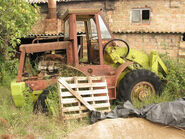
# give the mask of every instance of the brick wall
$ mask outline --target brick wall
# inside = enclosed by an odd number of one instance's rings
[[[116,38],[121,38],[129,43],[132,48],[142,49],[149,52],[153,49],[165,54],[168,50],[169,55],[175,57],[179,55],[184,54],[184,44],[181,40],[182,35],[175,33],[169,33],[172,32],[185,32],[185,0],[119,0],[111,2],[114,6],[108,9],[106,4],[104,0],[101,1],[85,2],[73,2],[57,3],[58,18],[59,17],[64,14],[65,11],[69,8],[91,8],[95,7],[96,8],[103,9],[105,19],[109,25],[110,29],[114,32],[121,32],[119,33],[114,33]],[[150,8],[150,23],[131,23],[131,12],[133,8]],[[45,19],[41,19],[43,20],[35,26],[34,33],[46,33],[44,26],[45,26]],[[46,18],[47,8],[47,4],[41,4],[41,9],[43,17]],[[61,22],[61,28],[56,32],[64,32],[63,22]],[[78,32],[84,31],[82,26],[79,23],[78,28]],[[144,33],[134,33],[135,32],[146,32]],[[169,32],[167,33],[160,33],[158,32]],[[122,32],[128,32],[125,34]],[[127,33],[132,31],[133,33]],[[150,33],[145,33],[149,31]],[[152,34],[151,32],[156,32]]]
[[[58,15],[63,15],[64,12],[69,8],[96,8],[103,9],[104,13],[104,15],[112,31],[117,32],[133,32],[137,31],[148,32],[185,32],[185,0],[131,0],[122,0],[114,1],[112,2],[114,6],[114,10],[106,10],[106,5],[104,0],[100,1],[86,2],[73,2],[57,3],[57,7]],[[150,22],[148,23],[132,23],[131,20],[131,12],[133,8],[149,8],[150,10]],[[47,4],[41,4],[41,10],[45,12],[44,17],[47,12]],[[60,31],[63,31],[63,22],[62,25],[62,30]]]
[[[106,12],[110,26],[113,31],[131,31],[160,32],[185,32],[185,0],[122,0],[115,2],[115,10]],[[131,12],[133,8],[149,8],[151,12],[150,13],[151,20],[150,23],[132,23],[131,20]]]
[[[133,48],[145,51],[145,52],[149,53],[153,50],[155,50],[159,52],[160,53],[166,54],[169,56],[174,57],[178,57],[179,53],[179,47],[181,40],[181,35],[177,34],[148,34],[150,33],[142,34],[138,34],[132,33],[134,34],[114,34],[115,38],[119,38],[124,40],[129,44],[130,48]]]
[[[180,44],[179,53],[179,57],[184,58],[185,58],[185,41],[182,41],[181,39]]]

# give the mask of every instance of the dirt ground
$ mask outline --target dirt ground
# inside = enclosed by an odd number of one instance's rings
[[[140,118],[128,118],[122,119],[124,118],[119,118],[117,119],[108,119],[101,121],[98,122],[92,125],[78,129],[73,132],[67,137],[64,139],[185,139],[185,130],[183,129],[177,129],[152,123],[144,119]]]

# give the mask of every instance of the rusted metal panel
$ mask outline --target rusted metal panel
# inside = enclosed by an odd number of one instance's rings
[[[25,81],[26,85],[32,89],[34,91],[39,90],[43,90],[47,88],[51,85],[55,84],[57,81],[57,79],[53,79],[43,80],[36,79],[38,80],[31,80]]]
[[[85,66],[80,65],[73,68],[77,69],[83,73],[87,76],[105,76],[106,78],[108,90],[109,95],[110,99],[116,99],[116,81],[117,83],[116,78],[116,68],[115,70],[112,66],[108,65],[83,65]]]
[[[116,99],[116,84],[115,86],[116,82],[116,79],[115,81],[116,76],[114,75],[112,76],[105,76],[106,78],[108,90],[109,98],[112,99]]]
[[[69,41],[65,41],[61,42],[56,42],[46,43],[30,44],[21,45],[20,47],[20,51],[23,51],[25,48],[25,52],[28,53],[32,53],[39,52],[50,51],[55,50],[66,49],[70,44],[71,46],[71,42]]]
[[[74,62],[73,55],[72,43],[70,43],[70,44],[67,48],[66,55],[67,53],[67,64],[72,65],[73,65]]]
[[[85,73],[87,74],[85,75],[94,76],[92,75],[97,76],[102,76],[106,75],[104,76],[108,75],[107,76],[111,75],[115,75],[116,73],[115,69],[111,66],[109,65],[88,65],[82,66],[84,65],[80,65],[75,67],[77,68]]]

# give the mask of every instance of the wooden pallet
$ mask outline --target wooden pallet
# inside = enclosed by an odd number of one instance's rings
[[[110,106],[108,93],[107,84],[105,78],[105,77],[100,76],[92,77],[88,76],[90,77],[69,77],[59,78],[58,80],[59,92],[61,108],[61,116],[62,120],[73,119],[82,119],[82,117],[84,117],[88,116],[89,112],[89,110],[87,109],[94,110],[105,112],[110,111]],[[83,100],[80,99],[82,98]]]

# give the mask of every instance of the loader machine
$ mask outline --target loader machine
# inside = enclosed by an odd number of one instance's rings
[[[86,76],[105,76],[107,83],[108,92],[110,100],[114,100],[116,99],[123,102],[127,100],[134,101],[134,100],[141,101],[145,100],[152,94],[160,94],[162,90],[161,77],[167,74],[167,68],[156,52],[152,52],[149,54],[134,49],[124,40],[114,38],[103,17],[102,11],[98,9],[68,9],[63,16],[64,24],[64,40],[60,41],[43,43],[39,43],[25,44],[20,46],[20,59],[17,78],[11,82],[11,92],[16,106],[19,107],[23,105],[25,101],[25,91],[29,92],[31,98],[34,103],[38,101],[46,89],[57,82],[57,76],[63,76],[61,71],[66,71],[66,67],[82,73]],[[83,45],[82,41],[79,41],[79,37],[77,35],[77,26],[78,22],[84,23],[84,36],[87,46]]]

